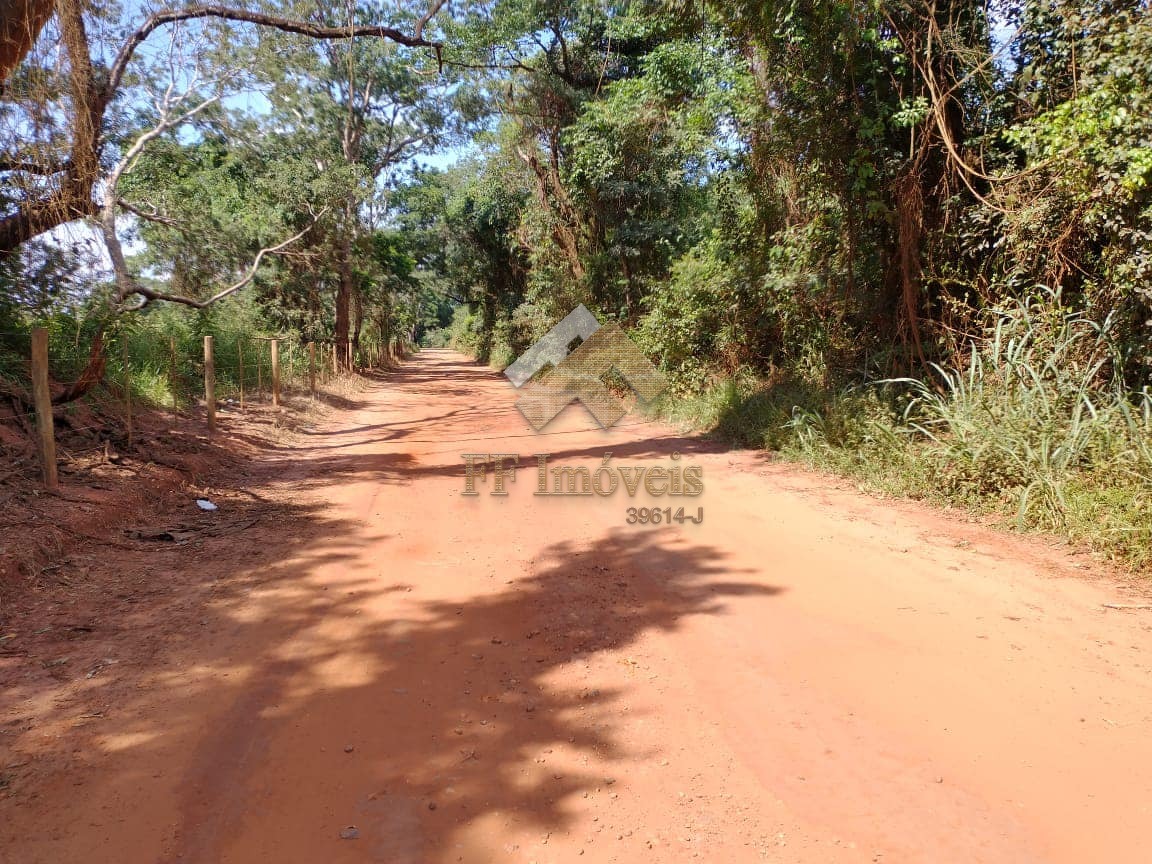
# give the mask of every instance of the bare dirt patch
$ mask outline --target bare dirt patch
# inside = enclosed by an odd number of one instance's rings
[[[280,409],[264,403],[224,407],[218,414],[218,432],[209,438],[202,417],[149,411],[136,418],[135,441],[130,449],[114,417],[97,433],[61,436],[61,488],[53,494],[40,489],[32,443],[8,426],[7,454],[16,468],[0,486],[0,688],[0,796],[18,802],[29,786],[77,765],[88,732],[110,718],[125,691],[138,686],[140,676],[150,674],[164,649],[208,635],[196,610],[211,597],[238,588],[224,581],[239,561],[256,563],[282,534],[307,529],[306,506],[299,501],[264,497],[254,489],[262,485],[261,456],[286,449],[333,411],[348,408],[363,385],[348,380],[315,403],[303,396],[287,397]],[[217,510],[202,510],[196,499],[209,500]]]

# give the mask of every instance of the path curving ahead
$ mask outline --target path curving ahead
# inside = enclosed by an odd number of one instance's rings
[[[537,435],[514,408],[515,392],[502,377],[451,352],[427,350],[377,383],[299,445],[270,452],[253,466],[249,487],[271,514],[248,532],[215,538],[193,554],[166,552],[151,561],[155,579],[197,586],[184,596],[189,628],[176,624],[156,659],[118,670],[115,705],[78,740],[73,763],[20,802],[0,803],[0,860],[16,862],[430,862],[964,862],[1147,862],[1152,848],[1152,613],[1103,609],[1118,598],[1113,579],[1083,579],[1055,552],[907,504],[884,504],[748,453],[732,453],[631,417],[605,433],[576,405]],[[551,464],[596,468],[607,451],[615,467],[669,467],[673,451],[703,469],[704,495],[659,503],[705,509],[703,525],[627,525],[628,492],[605,497],[536,497],[535,454],[550,453]],[[490,496],[492,477],[464,497],[464,453],[518,453],[523,467],[507,498]]]

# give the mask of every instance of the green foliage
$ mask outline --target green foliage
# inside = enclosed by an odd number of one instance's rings
[[[205,336],[213,336],[217,398],[223,400],[238,400],[242,386],[248,400],[261,389],[266,395],[270,390],[270,338],[277,338],[280,343],[281,376],[285,390],[306,386],[308,362],[304,341],[297,334],[281,331],[259,302],[250,296],[240,296],[204,310],[195,311],[173,306],[156,307],[130,320],[122,338],[128,339],[133,382],[137,396],[159,407],[188,406],[203,398],[203,342]],[[116,367],[111,374],[115,381],[121,356],[113,349],[110,358]],[[319,345],[321,354],[328,345]]]
[[[715,361],[733,335],[727,328],[726,313],[736,301],[737,288],[729,267],[704,247],[697,247],[676,262],[669,281],[664,289],[648,298],[649,311],[635,332],[638,343],[657,359],[659,367],[670,375],[674,393],[683,396],[701,389],[709,382]]]
[[[1044,296],[1039,303],[999,309],[984,334],[972,344],[968,363],[958,368],[937,367],[935,380],[897,379],[864,388],[828,388],[810,379],[791,377],[765,383],[744,377],[728,380],[693,399],[673,400],[662,407],[665,417],[709,430],[729,441],[777,450],[788,457],[850,475],[872,490],[920,497],[981,512],[1001,514],[1018,528],[1050,531],[1093,546],[1140,567],[1152,563],[1152,422],[1152,393],[1128,390],[1118,372],[1120,359],[1112,322],[1095,323],[1074,312],[1052,313],[1052,298]]]
[[[468,161],[448,172],[417,172],[398,198],[401,224],[413,239],[418,262],[428,275],[428,291],[467,310],[456,315],[467,314],[469,336],[467,343],[454,322],[452,342],[487,363],[497,345],[505,355],[511,350],[510,314],[523,298],[527,269],[524,251],[515,235],[527,195],[514,172],[504,163],[495,161],[482,163]]]
[[[1152,148],[1152,23],[1144,9],[1101,10],[1056,4],[1063,17],[1051,22],[1057,69],[1040,82],[1031,81],[1029,99],[1044,109],[1005,130],[1005,138],[1021,150],[1030,169],[1012,185],[1011,194],[1023,204],[1004,219],[1008,265],[1014,271],[1055,284],[1097,319],[1112,314],[1127,336],[1127,371],[1131,380],[1144,380],[1152,369],[1152,333],[1146,323],[1152,315],[1152,250]],[[1045,11],[1028,3],[1026,22],[1045,20]],[[1023,57],[1040,69],[1051,69],[1039,51]]]
[[[127,198],[165,215],[166,222],[140,221],[135,230],[145,245],[133,262],[139,270],[163,281],[169,292],[202,298],[223,287],[234,273],[248,265],[257,249],[277,243],[307,223],[308,208],[318,201],[330,204],[342,185],[330,171],[322,175],[304,159],[292,160],[274,140],[265,140],[263,152],[231,147],[217,137],[190,144],[159,142],[147,150],[121,184]]]

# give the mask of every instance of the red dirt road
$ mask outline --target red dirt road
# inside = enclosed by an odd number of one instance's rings
[[[1102,603],[1138,604],[1113,577],[1087,578],[1068,556],[910,505],[885,505],[749,453],[731,453],[631,417],[605,433],[576,405],[537,436],[514,408],[515,393],[504,379],[449,352],[425,351],[294,446],[268,452],[238,481],[266,515],[256,527],[181,550],[124,555],[148,585],[174,586],[161,614],[133,608],[88,651],[134,659],[64,683],[55,701],[14,686],[4,697],[9,717],[32,717],[8,756],[42,766],[0,800],[0,861],[33,862],[631,862],[1146,862],[1152,859],[1152,611],[1105,609]],[[615,467],[670,467],[673,451],[704,471],[700,498],[534,496],[537,453],[551,453],[551,464],[596,468],[607,451]],[[520,453],[522,469],[508,496],[463,496],[463,453]],[[704,524],[626,525],[627,507],[656,504],[704,508]],[[144,638],[162,646],[151,653],[132,650]]]

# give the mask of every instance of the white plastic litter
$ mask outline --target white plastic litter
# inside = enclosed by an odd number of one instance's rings
[[[196,503],[200,510],[205,511],[215,511],[219,508],[214,503],[207,499],[197,499]]]

